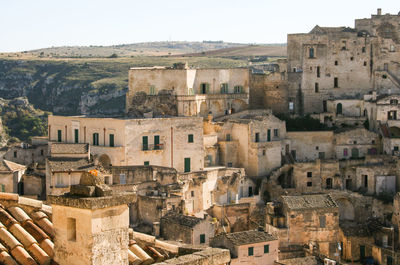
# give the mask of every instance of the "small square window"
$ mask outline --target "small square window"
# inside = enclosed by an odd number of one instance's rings
[[[319,150],[319,146],[316,146],[315,149],[318,150]]]
[[[14,156],[13,154],[14,158],[17,158],[17,151],[14,151]]]
[[[367,62],[365,60],[363,64],[365,66],[367,66]]]
[[[45,155],[44,154],[44,150],[43,149],[41,150],[40,151],[41,156]]]
[[[264,245],[264,251],[265,255],[267,253],[269,253],[269,245]]]
[[[254,254],[254,247],[249,247],[248,250],[248,256],[253,256]]]
[[[307,182],[307,187],[312,187],[312,182]]]
[[[354,59],[354,57],[351,57],[350,60],[353,61]]]
[[[228,167],[232,167],[233,165],[230,161],[228,164]]]
[[[334,63],[336,67],[338,65],[338,61],[336,61]]]
[[[188,143],[193,143],[194,141],[194,139],[193,134],[189,134],[188,137]]]
[[[149,166],[149,164],[150,166],[149,161],[144,161],[144,164],[145,166]]]

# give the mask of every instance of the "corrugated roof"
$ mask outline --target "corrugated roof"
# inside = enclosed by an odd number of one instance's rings
[[[250,230],[251,231],[246,231],[231,233],[223,233],[215,237],[225,237],[230,241],[231,241],[233,245],[244,245],[257,243],[261,242],[265,242],[277,240],[278,239],[274,236],[264,231]]]
[[[289,209],[294,210],[308,209],[319,208],[338,208],[337,204],[329,194],[318,194],[316,195],[311,195],[289,196],[282,196],[283,203],[286,204]]]
[[[90,170],[95,168],[94,164],[89,162],[88,159],[82,158],[65,158],[51,157],[53,158],[48,158],[47,161],[52,172],[59,171],[85,171]]]
[[[89,151],[89,144],[83,144],[65,143],[51,143],[51,145],[50,150],[51,154],[87,154]]]

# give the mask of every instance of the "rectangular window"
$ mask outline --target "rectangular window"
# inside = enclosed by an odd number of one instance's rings
[[[227,165],[229,167],[233,167],[233,165],[230,161]]]
[[[397,120],[397,111],[389,111],[388,114],[388,120]]]
[[[314,58],[314,48],[309,48],[309,58]]]
[[[364,185],[365,188],[368,188],[368,175],[363,175]]]
[[[248,256],[253,256],[254,254],[254,247],[249,247],[248,250]]]
[[[244,89],[243,91],[243,86],[235,86],[234,89],[234,93],[243,93]]]
[[[317,78],[320,78],[320,66],[317,66]]]
[[[227,94],[228,92],[228,83],[222,83],[220,86],[220,90],[221,94]]]
[[[74,129],[74,137],[75,143],[79,143],[79,130],[78,129]]]
[[[264,157],[266,154],[266,150],[263,150],[262,153]]]
[[[57,130],[57,141],[60,142],[62,141],[62,131],[61,130]]]
[[[191,163],[190,158],[184,158],[184,172],[190,172],[191,170]]]
[[[338,61],[337,60],[334,62],[335,66],[339,65],[338,64]]]
[[[312,172],[307,172],[307,176],[308,178],[312,178]]]
[[[265,254],[269,253],[269,245],[264,245],[264,252]]]
[[[150,165],[149,161],[144,161],[144,166],[149,166]]]
[[[320,224],[320,228],[325,228],[326,226],[326,217],[324,216],[320,216],[319,219]]]
[[[366,51],[366,47],[362,47],[362,53],[365,53]]]
[[[346,157],[348,156],[348,149],[346,148],[344,149],[343,150],[343,156]]]
[[[210,87],[208,83],[202,83],[200,86],[200,94],[208,94],[209,92]]]
[[[143,136],[142,139],[142,150],[148,150],[148,136]]]
[[[5,185],[4,184],[0,184],[0,190],[1,192],[5,192]]]
[[[334,77],[334,88],[338,88],[339,86],[338,82],[338,78],[336,77]]]
[[[259,142],[260,141],[259,137],[259,133],[255,133],[255,142]]]
[[[193,143],[194,141],[193,134],[189,134],[188,137],[188,143]]]
[[[67,237],[68,241],[76,241],[76,219],[74,218],[67,218]]]
[[[44,150],[42,150],[44,149],[40,150],[40,155],[43,156],[44,154]]]
[[[231,141],[231,135],[230,134],[226,134],[226,141]]]
[[[159,135],[155,135],[154,138],[154,150],[159,150],[160,148],[160,137]]]
[[[271,131],[269,128],[267,131],[267,141],[270,142],[271,140]]]
[[[206,243],[205,236],[205,234],[200,234],[200,244],[202,244]]]
[[[191,191],[191,197],[194,197],[195,196],[194,191]]]
[[[154,85],[151,85],[149,89],[149,95],[156,95],[156,89]]]
[[[307,182],[307,187],[312,187],[312,182]]]
[[[17,151],[14,151],[14,155],[13,153],[14,158],[17,158]]]
[[[99,134],[97,133],[93,133],[93,144],[94,146],[98,146],[99,144]]]
[[[114,147],[114,134],[110,134],[109,137],[109,145],[110,147]]]
[[[318,93],[319,91],[319,83],[315,83],[315,93]]]
[[[279,137],[279,129],[274,129],[274,137]]]
[[[126,175],[123,173],[122,172],[119,176],[120,185],[121,184],[126,184]]]

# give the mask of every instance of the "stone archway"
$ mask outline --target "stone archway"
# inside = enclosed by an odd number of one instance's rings
[[[203,101],[200,106],[199,116],[200,115],[202,117],[206,117],[208,116],[209,110],[206,102],[204,101]]]
[[[342,221],[354,221],[355,217],[355,213],[353,204],[347,199],[345,198],[340,198],[342,199],[337,199],[336,201],[339,207],[339,220]]]
[[[213,116],[215,117],[223,115],[224,113],[222,109],[221,104],[217,101],[212,101],[210,105],[210,110]]]
[[[109,156],[105,154],[104,154],[100,156],[98,160],[99,164],[100,165],[105,168],[107,168],[111,166],[111,160]]]
[[[231,113],[236,113],[244,110],[247,109],[247,105],[245,101],[237,99],[236,99],[232,102],[231,107]]]
[[[390,136],[393,138],[400,138],[400,128],[396,127],[397,126],[393,126],[389,128]]]

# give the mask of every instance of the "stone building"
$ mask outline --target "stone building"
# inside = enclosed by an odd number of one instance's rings
[[[380,140],[378,134],[367,130],[363,127],[353,128],[345,128],[347,127],[336,130],[334,135],[335,139],[336,159],[355,159],[363,157],[367,155],[376,155],[380,153]]]
[[[0,161],[0,192],[6,192],[13,193],[24,194],[24,185],[22,180],[22,176],[23,176],[26,170],[26,166],[24,166],[4,159]]]
[[[305,131],[299,132],[286,132],[287,143],[288,147],[285,147],[290,153],[294,160],[301,162],[312,161],[319,159],[330,159],[335,158],[334,143],[334,136],[333,131]]]
[[[202,118],[198,117],[186,117],[143,119],[105,118],[95,118],[75,116],[49,116],[48,120],[49,134],[49,140],[53,142],[74,143],[88,143],[90,146],[90,153],[95,156],[99,163],[106,167],[110,165],[121,166],[146,165],[154,165],[174,168],[179,172],[186,172],[202,170],[204,166],[204,158]]]
[[[131,68],[129,72],[129,90],[126,97],[126,112],[142,115],[147,112],[160,115],[165,113],[176,116],[199,116],[206,117],[210,112],[216,117],[243,110],[247,108],[249,101],[249,70],[245,68],[211,69],[191,69],[181,64],[177,64],[172,68],[161,67],[139,68]]]
[[[339,227],[339,209],[337,204],[330,195],[321,194],[315,195],[287,196],[281,196],[278,203],[267,203],[267,212],[266,231],[278,237],[280,248],[285,249],[292,245],[311,245],[316,248],[318,252],[329,257],[333,257],[337,250]]]
[[[162,217],[160,221],[160,236],[166,240],[181,241],[186,244],[197,245],[202,245],[200,244],[209,245],[210,238],[214,236],[214,225],[211,218],[207,216],[203,218],[194,217],[181,214],[171,211]]]
[[[4,155],[4,159],[20,164],[28,166],[34,163],[43,164],[45,163],[45,159],[48,152],[47,147],[47,143],[45,144],[32,145],[25,143],[21,143],[20,145],[16,145],[11,147]]]
[[[211,239],[210,246],[229,249],[231,254],[231,265],[241,264],[256,265],[260,264],[274,265],[278,258],[278,239],[275,237],[263,231],[257,231],[252,230],[248,231],[231,233],[221,233]]]
[[[299,34],[289,34],[287,44],[288,62],[287,67],[289,76],[295,76],[293,84],[294,91],[289,90],[290,94],[296,95],[295,104],[301,105],[295,110],[299,113],[320,113],[326,109],[327,100],[338,99],[354,99],[359,98],[375,89],[379,94],[398,91],[400,87],[400,68],[397,63],[400,58],[399,25],[400,16],[387,14],[383,15],[379,8],[378,13],[367,19],[355,19],[355,28],[339,27],[325,27],[315,26],[309,33]]]
[[[218,135],[218,142],[220,153],[219,162],[225,166],[230,167],[245,168],[247,176],[261,176],[265,175],[281,165],[282,144],[286,134],[286,129],[285,122],[280,120],[272,114],[271,110],[248,110],[217,119],[215,125]]]

